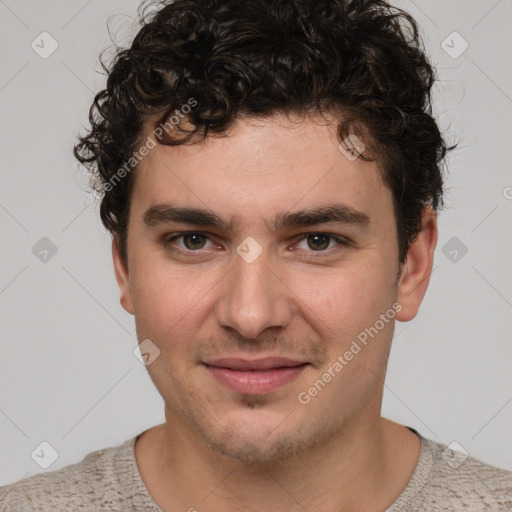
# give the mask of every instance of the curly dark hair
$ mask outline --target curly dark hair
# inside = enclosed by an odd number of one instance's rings
[[[104,225],[117,240],[122,258],[127,261],[126,237],[134,172],[122,173],[123,179],[113,186],[108,185],[141,143],[141,134],[145,123],[152,118],[155,128],[164,123],[194,97],[195,107],[186,111],[187,128],[181,125],[157,138],[160,144],[171,145],[191,143],[213,134],[221,135],[242,116],[265,118],[277,113],[300,114],[335,112],[339,141],[355,133],[367,147],[361,158],[378,162],[384,181],[392,192],[398,239],[399,264],[404,262],[410,245],[421,230],[422,212],[429,205],[436,213],[444,206],[442,165],[446,152],[457,146],[447,147],[432,114],[431,89],[436,79],[435,70],[426,56],[416,21],[410,14],[381,0],[176,0],[157,3],[157,9],[147,13],[148,5],[141,4],[139,13],[142,26],[128,49],[118,50],[110,66],[102,65],[108,76],[106,88],[97,94],[89,113],[91,129],[74,147],[75,157],[90,170],[92,189],[102,193],[100,215]]]

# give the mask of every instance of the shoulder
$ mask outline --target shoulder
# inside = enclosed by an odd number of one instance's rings
[[[7,512],[25,510],[37,511],[50,510],[95,510],[102,507],[115,505],[120,502],[119,487],[119,470],[133,443],[133,439],[129,439],[119,446],[104,448],[90,453],[80,462],[69,465],[57,470],[31,476],[0,488],[0,509]]]
[[[424,439],[430,464],[430,470],[425,485],[418,494],[415,501],[420,507],[427,503],[434,505],[433,511],[461,510],[484,511],[484,510],[505,511],[512,510],[512,472],[492,466],[468,455],[462,448],[456,449],[451,445],[447,446],[429,439]]]

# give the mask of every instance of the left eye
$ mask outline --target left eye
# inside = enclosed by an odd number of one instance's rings
[[[332,248],[330,242],[334,240],[337,244],[346,245],[346,242],[341,238],[336,236],[323,233],[314,233],[305,235],[301,242],[305,242],[309,247],[306,247],[306,251],[312,247],[314,252],[323,252],[327,249]]]
[[[347,241],[341,237],[324,233],[310,233],[303,236],[296,245],[298,249],[315,252],[325,252],[332,247],[331,243],[334,241],[338,245],[348,245]],[[197,252],[206,248],[205,243],[210,239],[205,233],[197,232],[191,232],[174,235],[165,242],[165,246],[173,244],[179,239],[182,239],[182,244],[178,244],[178,251],[189,252]],[[305,243],[308,247],[299,247]]]

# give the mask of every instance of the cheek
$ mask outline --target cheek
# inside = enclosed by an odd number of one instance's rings
[[[165,338],[166,334],[180,328],[180,319],[189,319],[193,313],[194,305],[198,303],[205,292],[201,290],[198,282],[190,276],[190,271],[181,269],[153,261],[149,258],[140,258],[131,270],[131,284],[136,323],[141,332],[142,336],[159,339]]]
[[[207,268],[203,265],[189,264],[178,265],[169,261],[162,253],[157,253],[147,250],[133,256],[131,274],[131,283],[137,334],[140,341],[149,337],[158,347],[172,346],[175,354],[184,350],[189,351],[195,347],[193,343],[207,322],[211,323],[212,319],[207,317],[211,314],[213,301],[226,273],[225,269]]]
[[[321,379],[330,383],[321,392],[322,398],[313,401],[320,410],[327,404],[338,404],[340,417],[351,414],[353,408],[362,407],[373,395],[375,386],[379,386],[384,374],[393,331],[393,319],[396,313],[392,307],[394,300],[390,292],[390,276],[386,274],[384,266],[375,261],[371,268],[361,269],[348,272],[338,270],[322,278],[304,280],[297,289],[297,295],[303,294],[303,305],[301,313],[320,336],[325,346],[327,357],[318,373]],[[318,379],[314,379],[306,385],[314,387]],[[386,321],[381,320],[381,314],[387,314]]]
[[[392,300],[390,283],[392,278],[385,270],[384,262],[378,258],[374,259],[366,265],[353,266],[352,268],[338,268],[328,272],[324,270],[313,275],[304,275],[291,286],[301,300],[297,302],[304,305],[303,314],[307,316],[313,325],[317,325],[331,338],[334,333],[345,334],[350,333],[367,326],[368,322],[374,323],[384,311],[390,307]]]

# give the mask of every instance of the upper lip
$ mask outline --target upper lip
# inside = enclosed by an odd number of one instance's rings
[[[263,358],[250,360],[239,358],[220,358],[203,363],[209,366],[213,366],[218,367],[244,371],[245,370],[264,370],[283,367],[293,367],[305,364],[307,362],[279,357],[267,357]]]

